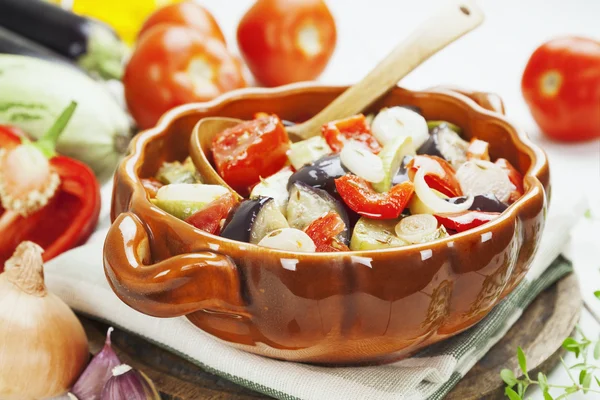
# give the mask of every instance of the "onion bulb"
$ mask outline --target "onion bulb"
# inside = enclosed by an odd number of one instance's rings
[[[13,256],[5,263],[5,272],[0,275],[0,365],[0,399],[7,400],[39,399],[58,396],[66,392],[74,383],[85,367],[89,356],[88,343],[83,327],[71,309],[57,296],[47,291],[44,281],[43,273],[42,248],[31,242],[22,242],[17,248]]]
[[[418,215],[413,215],[403,218],[395,227],[395,234],[401,239],[413,244],[418,243],[422,243],[424,239],[433,236],[438,228],[438,221],[433,215],[427,214],[416,214]]]
[[[374,119],[371,128],[374,136],[381,144],[385,145],[400,136],[406,136],[411,137],[415,148],[419,148],[429,137],[429,130],[425,118],[416,112],[404,107],[397,106],[395,107],[387,108],[380,111]]]
[[[340,154],[341,163],[350,171],[354,174],[372,183],[377,183],[383,181],[385,177],[385,173],[382,161],[378,156],[372,153],[363,146],[360,145],[353,142],[347,142],[344,146]]]
[[[463,203],[455,204],[448,202],[438,196],[427,184],[425,180],[425,168],[419,168],[414,178],[414,183],[415,193],[421,202],[435,213],[453,213],[465,211],[469,209],[473,202],[473,196],[469,196]]]
[[[298,229],[292,228],[282,228],[271,232],[264,237],[258,244],[260,246],[287,251],[310,252],[316,252],[316,247],[312,239],[304,232]]]
[[[508,177],[507,173],[499,166],[489,161],[481,160],[472,160],[465,163],[457,170],[456,175],[464,194],[472,196],[479,195],[487,195],[491,194],[495,195],[497,199],[504,203],[508,202],[512,191],[516,189]]]

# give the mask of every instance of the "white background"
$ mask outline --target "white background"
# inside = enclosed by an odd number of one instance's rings
[[[497,93],[504,99],[508,117],[526,129],[532,138],[546,150],[550,160],[554,197],[570,197],[579,192],[588,192],[596,202],[600,197],[600,141],[574,145],[553,143],[542,136],[531,117],[520,92],[521,75],[530,54],[544,41],[560,35],[583,35],[600,40],[600,0],[479,0],[487,19],[482,26],[434,56],[402,81],[401,85],[413,89],[422,89],[441,84],[448,84]],[[319,81],[332,84],[349,84],[358,80],[365,74],[399,42],[444,1],[439,0],[327,0],[336,20],[338,29],[338,44],[332,59]],[[219,22],[232,49],[237,52],[235,34],[237,23],[246,10],[253,2],[249,0],[198,0],[211,10]],[[597,337],[600,331],[599,326],[588,313],[584,313],[581,325],[590,337]],[[559,368],[550,376],[550,381],[559,384],[569,384],[566,374]],[[573,398],[597,398],[598,394]],[[532,392],[532,398],[539,399],[541,395]]]

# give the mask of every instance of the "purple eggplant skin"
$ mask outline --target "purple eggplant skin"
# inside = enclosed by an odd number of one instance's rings
[[[322,189],[333,195],[337,194],[337,190],[335,186],[335,179],[339,178],[345,175],[349,172],[342,165],[339,154],[326,156],[308,165],[304,166],[292,174],[288,182],[288,190],[291,190],[292,186],[297,182],[301,182],[307,185],[318,189]]]
[[[507,209],[508,205],[496,198],[496,196],[492,194],[488,194],[484,195],[478,195],[474,196],[474,201],[469,210],[475,211],[492,212],[496,212],[501,213]],[[467,196],[461,196],[447,199],[448,202],[455,204],[460,204],[467,200]]]
[[[427,155],[436,156],[441,158],[445,160],[444,156],[442,154],[439,149],[438,142],[439,144],[439,135],[442,129],[446,129],[448,125],[441,124],[434,128],[430,133],[429,139],[419,147],[416,152],[419,155]]]
[[[338,235],[337,239],[347,245],[349,244],[351,228],[349,217],[345,204],[333,196],[325,190],[313,187],[303,182],[297,181],[292,186],[290,192],[292,196],[293,190],[298,190],[315,197],[319,197],[329,205],[330,209],[338,213],[338,214],[346,226],[346,229]]]
[[[270,201],[272,201],[272,198],[266,197],[262,197],[255,200],[246,200],[240,203],[229,215],[221,232],[220,236],[229,239],[249,243],[252,229],[258,215],[264,205]]]
[[[404,158],[397,173],[392,179],[392,186],[397,185],[404,182],[409,180],[408,173],[407,165],[413,158],[413,156],[409,155],[408,155],[404,157]]]

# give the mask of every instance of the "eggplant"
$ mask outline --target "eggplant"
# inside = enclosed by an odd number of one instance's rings
[[[247,200],[242,202],[229,216],[220,235],[226,238],[243,242],[257,244],[267,235],[271,232],[280,229],[289,227],[287,221],[272,198],[263,197],[255,200]]]
[[[126,47],[115,33],[109,26],[97,21],[77,15],[53,4],[40,0],[0,0],[0,25],[18,34],[46,47],[71,60],[90,73],[101,77],[118,79],[122,76]]]
[[[189,157],[182,163],[178,161],[170,162],[164,162],[158,171],[156,177],[160,182],[166,185],[169,184],[186,183],[191,184],[202,183],[202,179],[194,164],[190,157]]]
[[[417,150],[417,154],[421,155],[423,154],[441,157],[447,161],[457,170],[466,160],[466,154],[469,143],[464,140],[445,123],[434,128],[429,137]]]
[[[303,230],[313,221],[330,211],[336,211],[346,225],[346,229],[338,235],[337,239],[341,242],[348,245],[350,237],[350,224],[347,211],[343,204],[324,190],[312,187],[302,182],[295,182],[292,186],[287,208],[287,216],[290,226],[297,229]]]
[[[79,70],[81,69],[70,60],[56,53],[51,50],[28,39],[4,28],[0,27],[0,54],[9,54],[29,56],[63,64]]]
[[[396,185],[409,180],[408,173],[407,164],[413,159],[413,155],[406,155],[403,159],[403,160],[398,171],[392,179],[392,186]]]
[[[303,167],[298,170],[289,178],[288,185],[288,190],[290,190],[296,182],[301,182],[307,185],[318,189],[322,189],[332,194],[337,194],[334,180],[347,174],[349,171],[343,167],[340,159],[339,155],[334,155],[326,156],[318,160],[313,163]]]
[[[469,210],[477,211],[490,212],[496,212],[501,213],[507,209],[508,205],[499,200],[494,194],[488,194],[484,195],[478,195],[474,196],[473,204],[469,208]],[[454,204],[460,204],[466,201],[467,196],[463,196],[446,199],[446,200]]]
[[[284,168],[278,172],[264,179],[254,187],[251,192],[250,197],[252,199],[257,199],[261,197],[269,197],[273,198],[280,208],[282,213],[285,213],[289,196],[287,185],[289,179],[293,172],[290,168]]]

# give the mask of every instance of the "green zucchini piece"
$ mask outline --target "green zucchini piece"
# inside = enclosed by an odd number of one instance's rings
[[[151,199],[150,201],[164,211],[180,219],[184,220],[186,219],[195,213],[203,209],[207,204],[206,202],[198,201],[167,200]]]
[[[459,134],[463,133],[462,132],[462,128],[452,123],[446,121],[440,120],[429,120],[431,121],[427,121],[427,125],[430,132],[435,128],[441,125],[445,124],[449,127],[448,128]]]
[[[290,149],[288,153],[288,157],[293,167],[297,170],[306,165],[310,164],[326,155],[331,154],[333,151],[322,136],[317,136],[304,140],[291,144]]]
[[[395,235],[395,226],[399,220],[377,220],[369,219],[365,217],[361,217],[356,224],[354,228],[350,244],[350,249],[354,251],[381,249],[404,246],[409,244]]]
[[[164,184],[185,183],[193,184],[196,183],[202,183],[201,177],[190,157],[189,157],[182,163],[176,161],[163,163],[156,176],[159,181]]]

